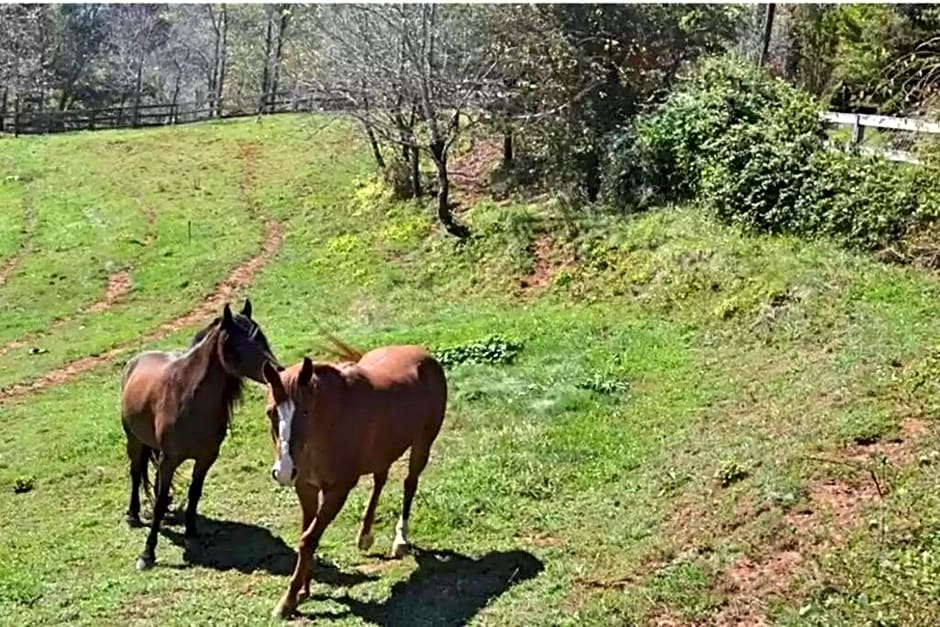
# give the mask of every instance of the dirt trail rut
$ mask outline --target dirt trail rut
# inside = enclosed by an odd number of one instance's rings
[[[116,357],[143,344],[159,340],[183,328],[195,325],[216,314],[236,293],[250,284],[258,273],[276,254],[283,242],[283,229],[280,222],[269,219],[265,221],[265,237],[260,251],[233,270],[201,303],[185,313],[163,323],[149,332],[131,341],[120,344],[98,354],[77,359],[51,371],[30,382],[13,385],[0,391],[0,403],[37,391],[67,382],[84,373],[110,362]],[[242,149],[243,168],[240,190],[244,200],[253,214],[260,215],[259,207],[250,199],[250,189],[254,181],[254,158],[256,151],[252,145]]]

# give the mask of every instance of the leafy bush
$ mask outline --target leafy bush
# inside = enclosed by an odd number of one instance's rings
[[[511,341],[495,336],[491,336],[485,340],[461,345],[436,351],[435,356],[444,367],[450,367],[455,365],[469,363],[499,365],[512,364],[522,347],[521,343]]]
[[[726,57],[708,61],[656,112],[641,118],[632,127],[613,139],[606,169],[605,190],[608,201],[626,210],[642,208],[653,198],[672,201],[694,200],[721,220],[749,230],[776,233],[789,232],[833,237],[852,247],[874,250],[892,247],[940,218],[940,157],[928,155],[922,167],[897,164],[878,159],[830,152],[825,145],[825,126],[819,116],[819,106],[810,96],[752,66]]]

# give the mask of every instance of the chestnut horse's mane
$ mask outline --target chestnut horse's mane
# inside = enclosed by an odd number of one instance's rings
[[[328,333],[323,334],[334,347],[329,347],[321,346],[321,348],[330,354],[341,359],[354,363],[358,362],[363,356],[362,352],[352,347],[348,344]]]

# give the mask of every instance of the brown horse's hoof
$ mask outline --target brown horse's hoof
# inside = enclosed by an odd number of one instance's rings
[[[373,546],[374,542],[374,537],[372,533],[368,534],[360,535],[358,539],[358,548],[362,551],[367,551]]]
[[[128,527],[132,529],[140,528],[144,526],[142,522],[139,517],[131,514],[126,514],[125,521]]]
[[[142,572],[151,569],[155,564],[155,557],[140,556],[136,563],[136,569]]]
[[[198,536],[194,534],[192,535],[186,535],[184,538],[184,546],[186,550],[191,551],[198,547]]]
[[[294,612],[294,606],[285,598],[280,601],[272,613],[272,617],[276,619],[286,620],[291,618]]]

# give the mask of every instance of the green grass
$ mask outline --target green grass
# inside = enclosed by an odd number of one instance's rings
[[[516,359],[456,363],[447,370],[452,393],[448,416],[418,491],[411,532],[414,543],[435,551],[393,562],[358,554],[354,538],[367,491],[359,487],[323,540],[315,596],[300,607],[308,618],[344,624],[643,624],[664,613],[696,623],[718,616],[735,594],[727,584],[727,569],[743,555],[758,559],[791,533],[787,516],[805,506],[815,484],[836,479],[867,481],[865,470],[818,461],[854,442],[890,439],[910,416],[930,417],[940,395],[935,387],[938,285],[935,277],[913,269],[886,266],[821,241],[745,236],[685,208],[669,208],[637,217],[595,216],[566,223],[555,204],[481,203],[462,215],[480,237],[460,245],[439,233],[428,205],[391,203],[373,179],[367,150],[350,125],[309,116],[281,116],[264,120],[4,141],[0,190],[3,211],[0,255],[19,247],[19,200],[27,194],[36,213],[35,246],[1,292],[0,344],[25,336],[48,353],[13,350],[2,358],[0,387],[26,382],[70,360],[126,343],[192,307],[261,243],[263,215],[284,222],[284,245],[246,291],[279,359],[287,364],[315,351],[323,329],[363,347],[415,341],[438,349],[468,346],[496,337],[520,346]],[[252,384],[205,487],[203,549],[184,558],[177,526],[169,525],[157,548],[158,568],[142,575],[132,568],[145,534],[122,525],[128,490],[117,391],[122,358],[73,381],[0,404],[0,621],[9,624],[256,624],[264,622],[287,583],[300,513],[292,492],[276,488],[268,474],[272,458],[260,386]],[[930,430],[919,444],[927,461],[890,472],[891,494],[861,510],[843,542],[819,547],[819,567],[799,572],[789,591],[765,594],[768,617],[779,624],[861,624],[895,616],[897,624],[929,624],[939,616],[935,555],[940,551],[938,485],[929,454],[938,441]],[[519,283],[535,266],[533,242],[546,233],[574,257],[540,293],[523,291]],[[106,314],[77,313],[99,297],[114,267],[131,269],[134,290]],[[377,519],[377,550],[388,551],[402,493],[397,479],[386,488]],[[183,346],[194,329],[187,329],[144,348]],[[148,228],[141,206],[156,215],[154,242],[142,247]]]

